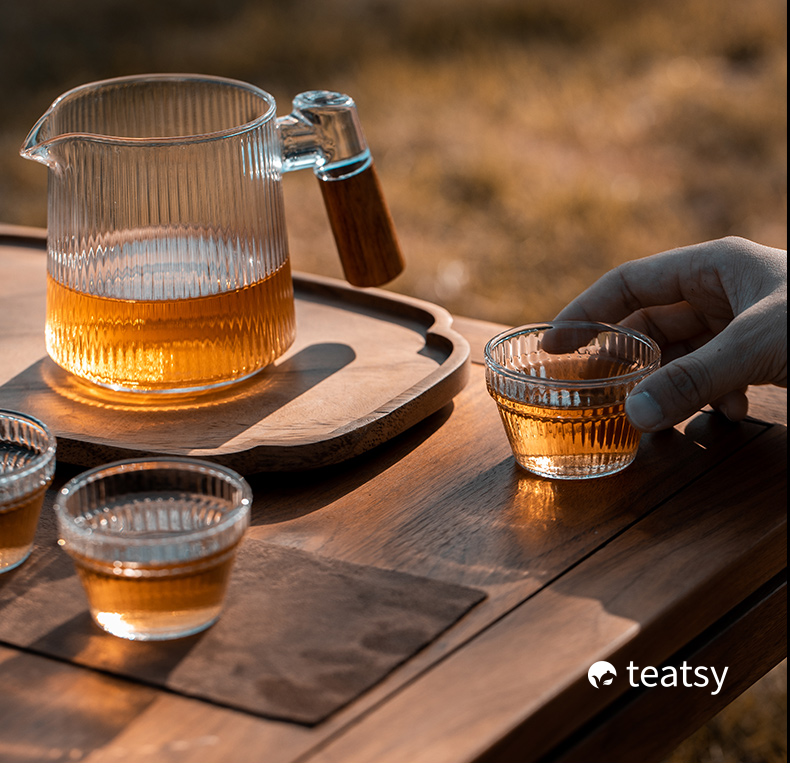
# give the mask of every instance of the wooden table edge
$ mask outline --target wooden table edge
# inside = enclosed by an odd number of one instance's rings
[[[778,571],[786,568],[786,517],[784,524],[774,527],[768,535],[755,545],[751,554],[765,561],[762,571],[767,573],[761,578],[757,575],[740,590],[717,591],[717,600],[722,608],[718,615],[710,617],[704,631],[691,638],[684,638],[660,660],[668,661],[696,639],[702,638],[738,605],[747,601],[750,595],[759,593]],[[494,761],[524,762],[537,760],[558,746],[556,742],[545,748],[537,755],[522,756],[520,748],[531,725],[534,730],[535,715],[542,714],[540,710],[527,716],[525,722],[513,715],[511,723],[500,733],[492,732],[487,742],[451,760],[438,757],[420,757],[420,762],[459,762]],[[530,602],[555,585],[550,583],[538,592],[484,629],[477,636],[450,652],[431,669],[420,675],[404,687],[403,693],[413,688],[420,690],[422,683],[430,680],[450,662],[459,657],[470,657],[473,646],[497,635],[507,624],[511,624],[519,615],[530,611]],[[319,744],[314,751],[304,756],[303,761],[405,762],[399,753],[372,753],[361,758],[347,759],[345,735],[358,733],[365,720],[363,716],[360,722],[339,729],[334,736]],[[628,529],[603,548],[591,554],[570,571],[556,579],[562,580],[580,568],[586,568],[594,559],[606,554],[609,545],[617,547],[624,534],[638,534],[638,525]],[[578,726],[569,727],[569,737],[588,722],[593,722],[608,708],[608,704],[602,704],[598,713],[592,715]],[[370,712],[373,716],[388,703],[392,703],[390,715],[401,693],[388,696]],[[771,434],[786,441],[786,428],[778,425],[767,427],[763,435]],[[768,663],[753,677],[752,682],[766,672],[774,663]],[[743,448],[754,448],[761,439],[759,436]],[[585,672],[583,687],[579,678],[578,689],[587,688]],[[720,575],[715,581],[719,589],[723,588]],[[372,728],[366,733],[371,736]]]
[[[541,760],[555,762],[657,762],[666,758],[678,745],[787,657],[787,572],[785,568],[679,651],[667,663],[676,665],[685,661],[691,666],[730,667],[731,676],[714,700],[702,699],[699,692],[690,689],[671,694],[664,690],[641,687],[611,705]],[[677,718],[672,733],[666,736],[650,732],[653,721],[669,710]],[[745,640],[758,641],[760,645],[744,645]]]

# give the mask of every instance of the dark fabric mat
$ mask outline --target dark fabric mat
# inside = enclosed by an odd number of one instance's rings
[[[69,556],[59,548],[50,504],[45,504],[33,553],[25,564],[0,577],[0,640],[13,645],[262,716],[314,725],[360,695],[429,643],[486,596],[481,591],[397,572],[332,560],[247,538],[241,545],[234,567],[226,606],[219,622],[202,633],[180,640],[156,642],[124,641],[101,631],[89,618],[87,601]]]

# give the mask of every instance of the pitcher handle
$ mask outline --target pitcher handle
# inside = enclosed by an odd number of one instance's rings
[[[378,286],[390,281],[402,272],[404,263],[394,226],[358,117],[354,101],[347,95],[325,91],[312,91],[298,94],[293,102],[293,113],[277,120],[283,147],[283,167],[286,171],[311,166],[319,180],[321,191],[346,279],[353,285],[361,287]]]

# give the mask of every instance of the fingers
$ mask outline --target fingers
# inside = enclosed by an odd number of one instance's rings
[[[683,301],[682,286],[683,277],[688,275],[692,255],[686,247],[666,252],[623,264],[608,272],[570,303],[556,316],[556,320],[592,320],[608,322],[617,322],[629,315],[649,306],[666,305]]]
[[[785,386],[787,377],[787,251],[765,247],[737,237],[730,237],[674,250],[627,263],[607,273],[560,312],[556,320],[589,320],[623,324],[652,336],[662,348],[663,367],[639,384],[626,402],[626,412],[634,425],[642,431],[656,431],[676,424],[710,402],[734,421],[745,417],[748,407],[744,389],[750,384],[772,383]]]
[[[764,340],[758,324],[748,318],[735,320],[723,331],[699,348],[665,365],[639,384],[626,401],[626,414],[634,426],[641,431],[652,432],[670,427],[690,416],[708,403],[716,401],[725,414],[736,421],[746,415],[747,405],[743,390],[751,383],[764,383],[769,380],[766,358],[775,355],[775,347]]]
[[[710,391],[714,385],[704,361],[696,356],[698,351],[681,357],[658,370],[636,387],[626,400],[625,409],[627,417],[638,431],[653,432],[669,428],[698,411],[713,398]],[[727,393],[723,390],[719,397]]]
[[[743,286],[743,262],[748,255],[751,259],[758,245],[736,238],[727,238],[671,250],[626,263],[608,272],[561,311],[556,319],[618,321],[642,308],[686,301],[708,314],[721,318],[733,318],[733,309],[728,297],[739,285],[752,291],[755,285]],[[754,299],[743,291],[738,298],[743,310],[751,304]],[[759,264],[762,274],[773,279],[775,273],[766,270],[762,259]]]
[[[668,251],[626,263],[608,272],[561,311],[555,318],[573,320],[619,321],[642,308],[686,301],[713,318],[729,319],[749,308],[761,299],[781,290],[786,294],[787,272],[787,250],[766,247],[738,237],[728,237]]]
[[[703,335],[712,336],[708,322],[699,312],[687,303],[683,302],[669,305],[657,306],[641,309],[621,320],[620,324],[648,335],[652,338],[663,348],[668,345],[692,340],[698,336]],[[727,323],[721,323],[720,330],[725,327]]]
[[[686,302],[669,305],[658,306],[642,309],[622,320],[620,324],[648,335],[658,343],[662,352],[662,364],[666,364],[674,359],[698,349],[727,326],[727,321],[707,318]]]
[[[737,422],[742,420],[748,415],[748,399],[745,389],[731,391],[711,403],[712,407],[717,410],[733,422]]]

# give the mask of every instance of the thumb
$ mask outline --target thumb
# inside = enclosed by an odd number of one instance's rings
[[[626,416],[639,431],[652,432],[668,428],[692,415],[707,404],[730,396],[735,391],[745,389],[750,383],[768,383],[774,379],[764,378],[765,368],[776,349],[752,328],[752,319],[736,319],[724,330],[697,350],[678,358],[656,371],[636,386],[625,402]]]

